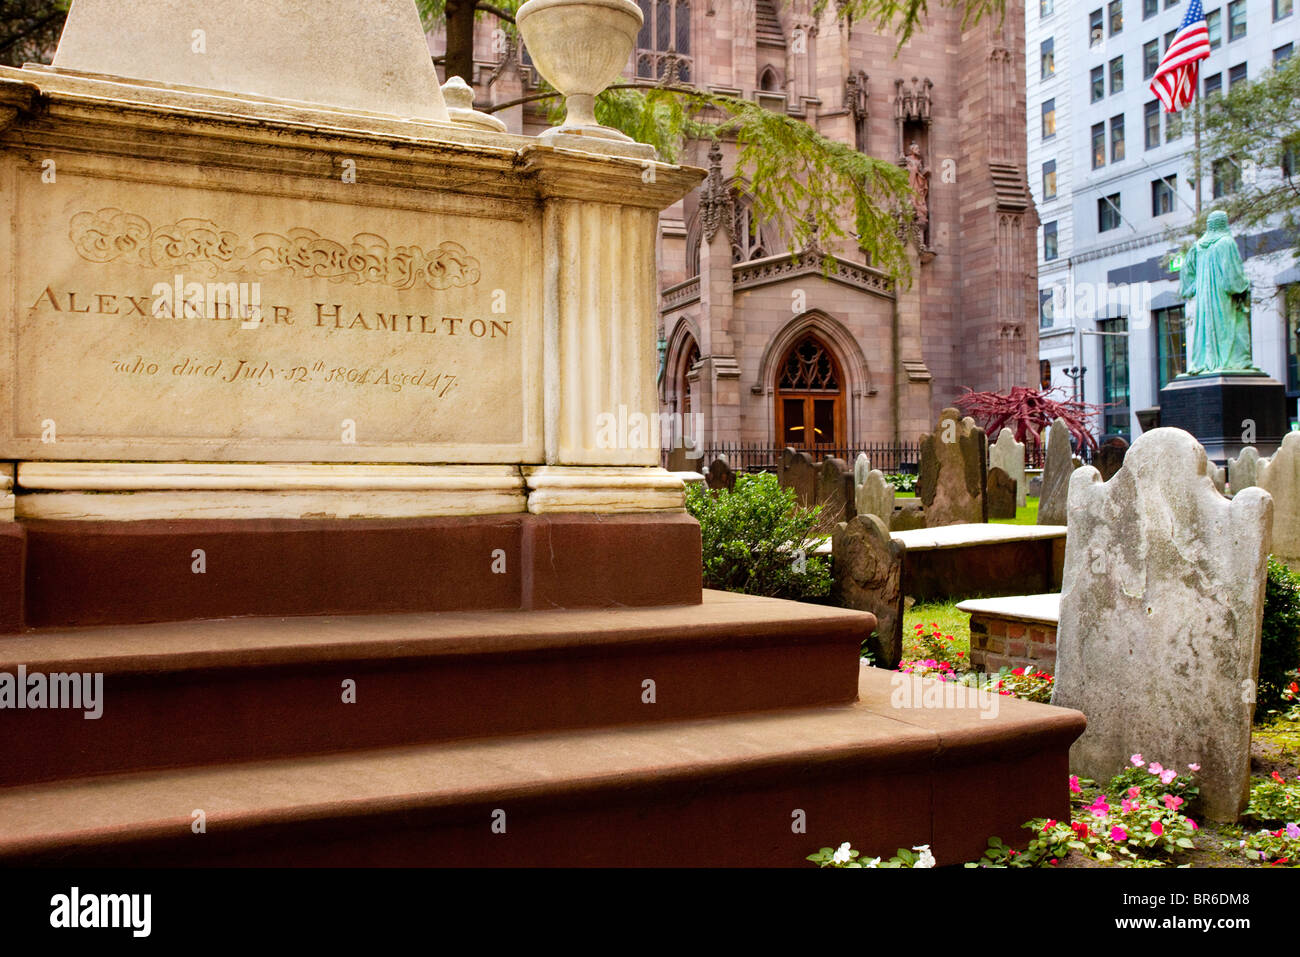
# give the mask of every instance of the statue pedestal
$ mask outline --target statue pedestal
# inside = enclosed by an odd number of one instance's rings
[[[1263,455],[1272,455],[1288,430],[1285,388],[1280,382],[1264,374],[1224,374],[1178,377],[1160,390],[1160,425],[1184,429],[1192,434],[1205,448],[1209,459],[1222,463],[1230,456],[1235,458],[1246,445],[1252,445]]]

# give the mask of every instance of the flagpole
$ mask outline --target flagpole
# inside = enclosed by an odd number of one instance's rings
[[[1194,109],[1194,171],[1196,188],[1195,197],[1195,213],[1198,219],[1201,213],[1202,203],[1201,158],[1201,148],[1200,97],[1194,97],[1193,103]]]

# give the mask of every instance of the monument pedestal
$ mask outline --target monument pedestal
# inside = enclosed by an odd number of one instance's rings
[[[1230,457],[1236,457],[1245,446],[1254,446],[1262,456],[1272,455],[1288,430],[1285,388],[1281,383],[1264,374],[1224,374],[1178,377],[1159,391],[1159,424],[1163,427],[1175,427],[1191,433],[1203,446],[1209,459],[1222,464]]]

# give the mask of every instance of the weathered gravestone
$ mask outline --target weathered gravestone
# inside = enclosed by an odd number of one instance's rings
[[[679,444],[669,449],[666,467],[667,471],[674,472],[694,472],[699,473],[703,463],[702,450]]]
[[[1016,440],[1013,431],[1009,428],[1002,428],[995,442],[990,445],[988,451],[989,468],[999,468],[1016,483],[1016,506],[1021,507],[1026,506],[1028,493],[1025,472],[1025,444]]]
[[[1094,457],[1093,464],[1099,472],[1103,481],[1109,481],[1121,468],[1130,444],[1122,436],[1110,436],[1103,441]]]
[[[1189,433],[1163,427],[1138,437],[1116,477],[1103,485],[1095,468],[1082,468],[1072,477],[1053,704],[1080,709],[1088,718],[1087,730],[1071,749],[1071,770],[1102,782],[1127,767],[1135,752],[1182,772],[1197,762],[1203,814],[1215,820],[1234,821],[1247,801],[1254,683],[1257,677],[1272,499],[1261,489],[1246,490],[1229,502],[1216,492],[1211,481],[1205,451]]]
[[[1300,432],[1292,431],[1285,436],[1278,450],[1269,459],[1261,461],[1257,470],[1257,484],[1273,497],[1272,550],[1274,555],[1294,568],[1300,568]]]
[[[903,605],[901,584],[903,547],[891,539],[889,529],[877,515],[860,514],[847,522],[838,524],[832,534],[833,572],[837,597],[841,606],[876,614],[878,625],[868,644],[878,667],[896,668],[901,658]]]
[[[1252,446],[1245,446],[1236,458],[1229,457],[1227,467],[1227,482],[1234,495],[1247,488],[1258,486],[1258,474],[1261,458],[1256,448]]]
[[[828,457],[823,461],[818,477],[816,502],[822,506],[820,525],[829,530],[836,524],[853,517],[856,512],[855,503],[854,474],[843,460],[835,457]]]
[[[778,484],[783,487],[793,488],[797,502],[801,507],[810,508],[817,502],[817,490],[819,479],[818,471],[810,455],[805,452],[799,452],[791,448],[786,448],[782,454],[778,469]]]
[[[870,514],[881,518],[887,528],[892,526],[895,507],[895,489],[885,479],[883,473],[878,470],[871,470],[855,489],[855,503],[857,515]]]
[[[855,490],[863,484],[871,470],[870,460],[865,453],[859,453],[855,460],[853,469],[854,475],[854,486]]]
[[[1078,461],[1071,453],[1068,429],[1062,419],[1053,420],[1047,432],[1047,445],[1042,478],[1042,489],[1037,512],[1037,525],[1065,525],[1070,481],[1073,472],[1078,466]]]
[[[965,523],[987,522],[985,475],[987,468],[987,438],[971,417],[962,418],[957,409],[949,407],[943,410],[934,432],[922,435],[917,493],[925,510],[925,519],[928,527]]]
[[[1209,467],[1210,476],[1215,487],[1220,494],[1226,494],[1226,472],[1224,467],[1220,466],[1215,466],[1211,464]]]
[[[714,491],[724,489],[729,492],[733,491],[736,483],[736,474],[731,468],[725,455],[719,455],[710,465],[706,477],[707,486]]]
[[[989,518],[1016,518],[1017,483],[1002,468],[993,468],[988,471],[987,484],[988,514]]]

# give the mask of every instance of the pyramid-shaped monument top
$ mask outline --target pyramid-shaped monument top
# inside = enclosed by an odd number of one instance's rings
[[[422,26],[412,0],[74,0],[53,63],[54,68],[278,100],[287,100],[345,110],[386,114],[419,121],[447,123],[448,117]]]

